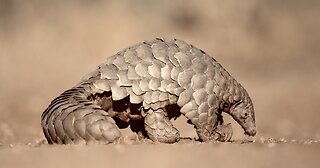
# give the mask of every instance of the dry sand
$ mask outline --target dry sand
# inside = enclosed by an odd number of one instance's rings
[[[144,0],[134,1],[129,0],[119,1],[46,1],[0,0],[0,159],[0,167],[115,167],[218,167],[222,166],[237,167],[319,167],[320,139],[319,105],[320,97],[320,38],[319,1],[313,0],[304,1],[292,0],[250,0],[246,1],[194,0],[187,1],[179,0],[149,1]],[[80,80],[82,76],[97,67],[105,58],[130,45],[143,40],[162,36],[179,38],[195,45],[214,57],[247,89],[253,100],[255,106],[258,131],[253,143],[241,143],[244,138],[242,131],[236,123],[232,123],[235,134],[232,143],[202,143],[195,141],[196,135],[193,128],[187,125],[182,117],[174,123],[181,131],[182,136],[187,138],[176,144],[167,145],[135,140],[134,136],[124,129],[124,139],[120,144],[102,145],[49,145],[45,143],[40,124],[40,116],[51,100],[63,91],[71,87]],[[233,122],[227,115],[227,121]]]
[[[0,147],[0,159],[1,167],[45,167],[49,168],[64,167],[76,167],[80,168],[91,167],[153,167],[157,168],[168,167],[238,167],[242,168],[251,167],[259,167],[263,168],[276,167],[288,167],[292,168],[309,167],[318,167],[319,153],[320,143],[315,141],[303,142],[289,142],[269,140],[243,144],[238,142],[226,143],[202,143],[189,140],[183,140],[177,144],[168,144],[148,143],[142,142],[126,144],[100,145],[90,145],[86,146],[80,145],[45,145],[41,142],[27,145],[17,145]]]

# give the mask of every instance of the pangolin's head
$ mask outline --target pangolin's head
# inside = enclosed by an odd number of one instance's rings
[[[256,134],[255,114],[253,104],[248,94],[244,88],[240,85],[240,94],[238,97],[234,97],[234,99],[232,103],[231,102],[228,111],[224,111],[231,115],[233,119],[239,123],[244,130],[246,135],[253,136],[257,135]]]

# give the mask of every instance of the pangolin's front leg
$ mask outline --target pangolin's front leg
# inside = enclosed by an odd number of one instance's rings
[[[218,125],[216,129],[213,134],[213,139],[219,141],[223,142],[230,141],[232,137],[233,133],[233,129],[232,128],[231,123],[227,123],[227,124]]]
[[[230,141],[233,134],[233,130],[231,124],[232,123],[224,123],[223,117],[220,112],[218,115],[217,113],[217,124],[216,128],[213,132],[212,136],[214,140],[217,140],[222,142],[229,141]]]
[[[200,140],[203,141],[208,141],[212,140],[224,142],[226,141],[230,141],[233,134],[233,130],[231,124],[231,123],[224,124],[223,116],[217,111],[219,110],[211,109],[207,110],[209,111],[207,115],[210,115],[207,117],[202,117],[201,114],[198,118],[194,119],[196,118],[191,119],[191,121],[194,121],[195,128]]]

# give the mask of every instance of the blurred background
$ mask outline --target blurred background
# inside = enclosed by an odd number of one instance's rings
[[[40,124],[40,116],[51,100],[70,87],[79,82],[82,76],[96,68],[105,58],[114,54],[120,50],[141,41],[158,37],[175,37],[186,41],[202,49],[214,57],[241,83],[245,86],[252,98],[255,106],[258,131],[257,139],[270,138],[303,139],[320,139],[319,105],[320,97],[320,32],[319,7],[320,1],[314,0],[249,0],[245,1],[229,0],[164,0],[160,1],[150,0],[125,0],[119,1],[87,0],[69,1],[59,0],[54,1],[46,0],[0,0],[0,144],[19,143],[25,143],[44,138]],[[182,136],[195,136],[194,130],[184,122],[177,122],[177,127],[183,130]],[[235,133],[235,138],[242,136],[242,130],[234,123]]]

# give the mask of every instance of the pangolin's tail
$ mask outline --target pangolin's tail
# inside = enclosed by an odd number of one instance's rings
[[[62,144],[82,142],[95,142],[97,141],[107,143],[114,142],[119,139],[120,135],[119,129],[112,118],[108,116],[107,112],[93,102],[88,99],[88,90],[89,86],[79,85],[75,87],[64,92],[59,96],[53,100],[46,110],[43,113],[41,117],[41,124],[46,138],[49,144],[57,143]]]

